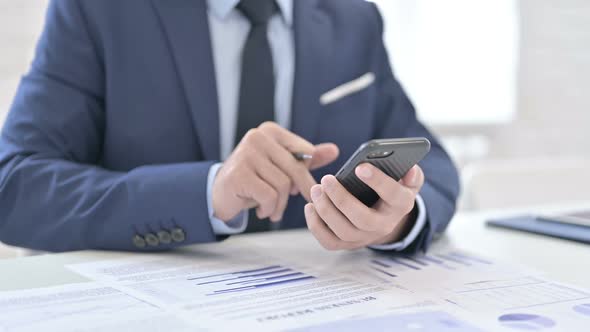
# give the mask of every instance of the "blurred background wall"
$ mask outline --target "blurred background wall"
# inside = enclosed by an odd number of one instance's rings
[[[590,132],[587,128],[590,120],[590,2],[582,0],[448,0],[440,2],[429,0],[377,0],[385,19],[388,46],[399,77],[414,100],[422,117],[441,135],[449,140],[449,147],[461,165],[483,158],[532,158],[590,156]],[[435,89],[455,97],[437,104]],[[420,67],[432,67],[433,63],[443,68],[420,72]],[[417,54],[406,54],[413,47],[418,50]],[[450,121],[439,115],[432,116],[436,111],[444,114]],[[413,61],[405,59],[412,56],[419,58]],[[426,46],[418,47],[414,45],[427,42]],[[429,87],[432,78],[437,86]],[[402,58],[395,62],[401,52]]]
[[[570,156],[583,155],[590,158],[590,1],[582,0],[520,0],[520,53],[517,90],[517,115],[514,122],[496,129],[491,136],[492,141],[490,155],[494,157],[507,157]]]

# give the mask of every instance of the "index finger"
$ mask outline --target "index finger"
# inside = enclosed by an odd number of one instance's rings
[[[308,170],[312,165],[313,160],[308,160],[298,161],[290,153],[299,153],[303,154],[314,155],[316,148],[313,144],[301,137],[282,127],[276,123],[268,121],[261,124],[258,128],[263,134],[269,137],[284,150],[288,151],[288,155],[283,151],[279,151],[276,146],[272,146],[269,152],[269,156],[274,163],[287,173],[298,190],[308,202],[310,201],[310,188],[317,183]],[[296,190],[291,190],[292,193],[298,191]]]
[[[307,201],[310,202],[310,190],[313,185],[317,184],[310,172],[307,165],[303,162],[296,160],[290,152],[276,142],[270,140],[266,142],[267,146],[266,152],[272,163],[274,164],[287,174],[295,186]]]
[[[255,142],[254,146],[258,146],[260,152],[282,171],[288,176],[298,190],[309,203],[310,200],[310,188],[317,183],[311,174],[306,164],[295,159],[289,150],[276,141],[266,133],[260,130],[255,134],[248,135],[246,139],[253,140]]]
[[[277,143],[289,151],[294,153],[313,154],[314,150],[314,145],[303,138],[282,127],[274,122],[263,122],[258,128],[265,134],[269,136],[274,139]]]

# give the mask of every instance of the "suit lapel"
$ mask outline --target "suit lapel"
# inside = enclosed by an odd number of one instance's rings
[[[199,139],[204,159],[209,160],[219,160],[220,156],[218,103],[213,59],[210,38],[206,2],[193,0],[152,0],[156,10],[160,18],[176,63],[178,73],[183,83],[191,114],[193,124]]]
[[[321,107],[319,100],[325,86],[323,79],[328,61],[332,55],[332,26],[328,16],[318,7],[320,1],[314,0],[294,0],[294,7],[295,67],[295,73],[291,122],[292,131],[308,140],[313,142],[317,136],[317,132]]]

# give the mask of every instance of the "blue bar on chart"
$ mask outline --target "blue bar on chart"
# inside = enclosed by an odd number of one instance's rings
[[[313,276],[305,276],[299,278],[277,281],[269,283],[259,284],[249,286],[245,286],[225,289],[215,290],[213,293],[207,294],[208,296],[213,295],[217,295],[221,294],[237,292],[250,290],[268,287],[273,286],[282,285],[295,282],[312,279],[316,278]]]
[[[371,260],[371,269],[379,272],[391,276],[414,271],[420,271],[433,268],[441,268],[449,270],[455,270],[463,268],[470,268],[477,265],[489,265],[493,264],[491,261],[456,251],[433,254],[427,254],[408,256],[410,255],[392,257],[386,256],[379,257]]]
[[[274,266],[269,266],[257,269],[231,272],[222,273],[210,275],[189,278],[186,280],[193,280],[204,279],[213,277],[224,276],[236,275],[253,273],[268,270],[279,268],[282,267],[279,265],[272,265]]]
[[[372,269],[393,278],[397,277],[398,276],[394,274],[386,271],[386,270],[376,267],[372,266]]]
[[[421,268],[412,264],[405,262],[401,259],[395,258],[389,258],[389,260],[401,266],[414,270],[421,270]]]
[[[240,275],[228,278],[217,280],[211,281],[207,281],[199,283],[196,285],[201,285],[215,283],[223,282],[233,280],[248,278],[252,278],[265,276],[272,275],[279,273],[287,272],[292,271],[291,269],[287,268],[282,268],[284,269],[279,269],[271,271],[264,272],[252,274]]]
[[[187,281],[198,281],[195,285],[199,287],[206,287],[207,295],[216,295],[229,293],[246,291],[260,288],[283,285],[312,279],[316,277],[279,265],[272,265],[258,268],[245,270],[217,273],[187,278]]]
[[[391,266],[388,264],[380,260],[375,259],[371,261],[373,263],[382,267],[386,268],[390,268]]]
[[[481,258],[473,256],[464,253],[453,251],[455,252],[450,252],[446,254],[437,254],[436,256],[441,259],[458,264],[466,266],[479,265],[477,264],[486,265],[490,265],[494,264],[491,261]]]
[[[455,270],[455,268],[446,264],[445,262],[439,259],[433,257],[429,255],[425,255],[421,257],[422,259],[431,263],[450,270]]]
[[[451,256],[459,258],[476,263],[484,264],[489,265],[493,264],[493,263],[487,260],[481,258],[468,255],[463,253],[455,252],[451,252],[450,254]]]
[[[471,262],[467,261],[467,260],[452,256],[449,254],[436,254],[437,257],[450,262],[467,266],[471,266],[472,264]]]
[[[419,265],[424,266],[428,266],[429,264],[421,259],[421,256],[420,258],[411,256],[403,256],[403,258],[412,262]]]
[[[240,281],[233,282],[227,283],[227,285],[242,284],[248,284],[255,283],[261,281],[267,281],[280,279],[290,277],[304,275],[303,273],[299,272],[295,272],[293,273],[283,274],[281,275],[269,277],[253,279],[252,280]]]

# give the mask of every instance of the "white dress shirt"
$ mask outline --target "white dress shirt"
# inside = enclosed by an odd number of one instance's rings
[[[220,149],[222,160],[226,159],[233,149],[234,145],[239,99],[241,67],[241,54],[250,29],[250,23],[236,7],[240,0],[208,0],[208,18],[215,70],[219,110]],[[270,20],[268,26],[268,38],[273,59],[275,79],[275,121],[284,128],[290,128],[291,103],[295,68],[295,55],[293,31],[293,0],[276,0],[279,10]],[[232,220],[226,223],[213,216],[211,191],[214,179],[222,164],[218,163],[211,167],[208,178],[208,206],[210,219],[214,232],[218,235],[225,235],[241,233],[246,229],[248,214],[245,210]],[[426,221],[424,201],[417,196],[418,217],[412,230],[402,241],[391,244],[371,246],[376,249],[393,250],[402,250],[412,243],[424,226]]]

